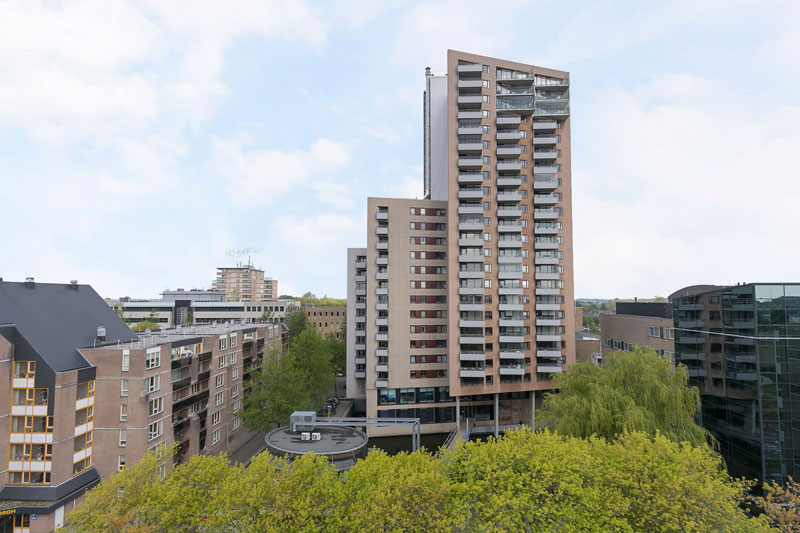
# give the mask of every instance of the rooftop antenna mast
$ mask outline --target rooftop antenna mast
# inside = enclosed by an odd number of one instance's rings
[[[248,259],[246,267],[251,267],[252,265],[251,256],[259,252],[259,250],[255,248],[251,247],[244,247],[240,248],[233,248],[226,251],[226,255],[232,258],[235,262],[237,267],[243,266],[241,260],[242,257],[247,256]]]

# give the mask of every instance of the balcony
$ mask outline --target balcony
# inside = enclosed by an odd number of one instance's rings
[[[355,357],[354,360],[355,364],[358,365],[362,365],[366,364],[366,358],[364,357]]]
[[[483,191],[479,188],[480,189],[460,189],[458,192],[458,199],[482,199],[483,195]]]
[[[458,150],[464,152],[481,152],[483,149],[483,145],[480,141],[476,143],[458,143]]]
[[[376,249],[379,250],[388,250],[389,244],[388,242],[377,242],[376,245]]]
[[[472,173],[462,173],[458,174],[458,183],[481,183],[483,180],[483,175],[477,171]]]
[[[707,355],[703,352],[697,352],[693,353],[681,353],[679,357],[675,357],[680,361],[705,361]]]
[[[461,127],[456,130],[459,135],[482,135],[483,131],[479,125],[478,127]]]
[[[378,357],[388,357],[388,348],[377,348],[375,351],[375,355]]]
[[[484,344],[484,334],[460,334],[459,339],[459,344]]]
[[[458,256],[458,262],[463,263],[476,262],[483,263],[484,259],[484,255],[467,254]]]
[[[376,388],[388,388],[388,380],[384,380],[378,379],[380,380],[376,380]]]
[[[460,108],[475,107],[479,107],[483,104],[483,99],[482,95],[459,95],[457,98],[457,102]]]
[[[376,368],[376,372],[388,372],[388,365],[386,364],[377,364],[375,368]]]
[[[524,353],[521,351],[500,351],[499,356],[500,359],[509,360],[509,359],[520,360],[524,360]]]
[[[458,214],[483,214],[483,208],[480,204],[475,206],[462,206],[458,208]]]
[[[536,205],[553,205],[557,203],[560,199],[553,193],[542,193],[538,194],[533,194],[533,203]]]
[[[459,303],[459,311],[475,311],[484,312],[485,307],[483,303]]]
[[[703,320],[679,320],[678,326],[682,328],[704,328],[705,324]]]
[[[481,157],[474,158],[458,158],[458,168],[478,168],[483,165],[483,161]]]
[[[480,351],[470,351],[462,350],[459,355],[459,361],[485,361],[485,353]]]
[[[463,328],[464,327],[484,328],[484,320],[467,320],[461,319],[459,322],[459,327]]]
[[[501,311],[523,311],[523,304],[515,304],[503,303],[499,303],[497,308]]]
[[[511,218],[509,217],[517,218],[523,215],[521,209],[516,208],[512,209],[503,209],[497,208],[497,216],[503,218]]]
[[[541,295],[556,296],[560,294],[561,290],[562,289],[546,288],[536,288],[535,290],[535,294],[537,295]]]
[[[522,169],[522,161],[512,161],[500,160],[497,164],[497,171],[518,171]]]
[[[535,174],[556,174],[558,171],[558,167],[555,165],[534,165],[533,170]]]
[[[499,127],[512,127],[517,128],[521,123],[521,115],[499,115],[496,119],[496,125]]]
[[[554,334],[536,334],[536,342],[561,342],[561,336]]]
[[[388,303],[380,303],[380,302],[375,304],[375,309],[379,311],[382,310],[388,310]]]
[[[570,112],[569,101],[558,99],[556,100],[537,100],[535,103],[534,116],[568,116]]]
[[[383,266],[388,265],[388,257],[380,257],[380,256],[376,258],[376,265],[380,265]]]
[[[550,190],[554,189],[558,187],[558,178],[534,178],[533,184],[534,190]]]
[[[479,79],[469,79],[465,80],[459,79],[456,86],[460,89],[476,89],[480,92],[483,87],[483,80]]]
[[[497,292],[501,295],[522,295],[523,291],[522,287],[500,287]]]
[[[384,280],[388,280],[388,272],[376,272],[376,274],[375,279],[383,281]]]
[[[378,212],[376,215],[376,219],[379,220],[388,220],[389,216],[388,212]]]
[[[522,231],[522,224],[500,224],[496,226],[499,233],[518,233]]]
[[[562,322],[558,319],[536,318],[536,326],[560,326]]]
[[[538,311],[557,311],[561,309],[561,304],[543,303],[536,303],[534,308]]]
[[[535,351],[537,357],[546,358],[561,358],[562,355],[560,350],[553,350],[539,349]]]
[[[378,326],[388,326],[388,319],[386,318],[377,318],[375,322],[375,325]]]
[[[535,234],[540,235],[557,235],[559,230],[557,227],[535,227],[534,230]]]
[[[707,373],[706,369],[702,368],[690,368],[687,370],[689,378],[690,377],[704,377],[708,374]],[[754,375],[758,375],[756,374],[754,373]],[[733,378],[736,379],[738,378]]]
[[[534,210],[534,220],[540,220],[557,219],[559,215],[555,209],[549,208],[551,209],[542,209]]]
[[[497,141],[501,141],[508,142],[512,141],[514,142],[519,141],[522,137],[521,132],[517,131],[512,131],[508,132],[502,131],[498,131],[496,135]]]
[[[481,287],[459,287],[458,292],[459,295],[482,295],[485,290]]]
[[[524,343],[524,336],[520,335],[505,335],[501,333],[499,337],[499,343]]]
[[[379,342],[383,341],[386,342],[390,339],[388,339],[388,334],[386,333],[377,333],[375,336],[375,340]]]
[[[553,373],[561,373],[563,368],[559,365],[550,365],[538,364],[536,368],[538,373],[552,374]]]
[[[498,259],[498,263],[518,264],[522,263],[522,257],[520,256],[499,256]]]
[[[457,72],[460,74],[476,74],[481,75],[483,70],[481,64],[458,64],[457,67]]]
[[[362,379],[366,378],[366,373],[367,372],[363,371],[356,370],[354,373],[354,377],[358,379]]]
[[[384,287],[379,287],[375,289],[375,294],[378,295],[388,295],[388,288]]]
[[[498,240],[497,244],[499,248],[522,248],[522,244],[523,244],[521,240],[511,239],[506,240]]]
[[[560,274],[556,272],[536,272],[533,279],[540,280],[556,280],[560,279]]]
[[[522,195],[517,192],[499,192],[496,197],[498,202],[518,202],[522,200]]]
[[[376,227],[376,234],[381,235],[387,235],[389,234],[389,230],[388,226],[380,226]]]
[[[554,136],[546,136],[544,135],[540,136],[534,135],[533,140],[533,146],[555,146],[558,141],[558,137],[553,135]]]
[[[546,160],[553,160],[557,159],[558,155],[559,155],[557,151],[553,150],[540,151],[534,150],[533,157],[535,161]]]
[[[532,124],[532,128],[534,132],[543,131],[541,132],[555,131],[558,127],[558,122],[554,121],[546,120],[539,121],[534,121]]]
[[[355,277],[355,281],[358,282],[365,282],[366,280],[366,276],[364,275],[356,275]]]
[[[484,240],[479,238],[466,238],[458,240],[458,246],[483,246]]]
[[[459,271],[459,279],[478,279],[484,277],[484,271]]]
[[[355,268],[358,269],[365,269],[367,264],[366,265],[366,261],[359,261],[355,262]]]
[[[355,322],[358,323],[365,323],[366,321],[366,317],[365,315],[355,316]]]
[[[482,119],[483,117],[481,111],[458,111],[457,118],[460,119]]]
[[[460,377],[467,378],[485,378],[486,373],[484,369],[469,369],[460,368]]]
[[[498,147],[496,150],[496,154],[499,156],[518,156],[522,154],[522,149],[518,146],[514,146],[512,147]]]
[[[458,227],[459,230],[483,230],[484,226],[482,222],[459,222]]]
[[[522,365],[500,365],[499,370],[500,375],[516,375],[523,376],[526,372],[526,368]]]
[[[498,176],[496,183],[498,187],[511,186],[509,187],[517,186],[521,186],[522,182],[521,177],[517,176],[512,177],[502,176]]]

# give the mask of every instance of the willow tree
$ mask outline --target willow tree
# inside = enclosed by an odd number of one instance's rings
[[[594,435],[611,439],[626,432],[641,431],[653,436],[657,432],[674,441],[687,441],[695,445],[706,444],[709,439],[707,432],[694,421],[700,405],[699,393],[695,387],[689,387],[687,370],[682,364],[674,368],[668,359],[659,357],[653,349],[636,347],[632,352],[617,351],[605,358],[602,367],[588,361],[573,364],[567,372],[554,378],[556,392],[545,395],[544,410],[538,418],[546,425],[562,434],[585,438]]]

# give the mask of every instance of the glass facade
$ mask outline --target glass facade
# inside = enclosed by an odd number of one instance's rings
[[[800,339],[800,284],[753,284],[730,287],[673,299],[676,363],[687,365],[691,384],[698,387],[702,400],[701,422],[717,439],[731,474],[764,481],[783,481],[786,476],[800,477]]]

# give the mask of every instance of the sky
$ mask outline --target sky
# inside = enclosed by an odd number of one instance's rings
[[[366,245],[366,196],[422,197],[422,97],[425,67],[444,71],[448,48],[569,71],[571,83],[575,295],[584,298],[665,296],[688,284],[799,280],[800,245],[800,1],[618,1],[437,1],[175,0],[0,0],[0,213],[5,243],[0,252],[0,278],[89,283],[104,297],[156,297],[163,289],[209,287],[218,266],[234,264],[229,250],[253,248],[252,262],[278,281],[280,294],[346,296],[346,248]]]

